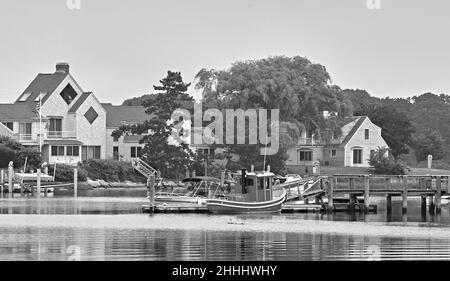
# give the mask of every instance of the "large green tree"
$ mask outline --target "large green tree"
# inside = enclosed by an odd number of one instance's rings
[[[280,109],[280,148],[277,154],[265,157],[267,162],[275,172],[281,172],[284,167],[284,163],[287,157],[286,152],[287,146],[295,143],[299,136],[301,131],[306,131],[308,136],[319,136],[325,128],[329,125],[323,117],[323,111],[334,111],[340,116],[351,116],[351,102],[343,95],[339,87],[331,85],[331,79],[325,67],[319,64],[313,63],[306,58],[297,56],[293,57],[276,56],[260,60],[236,62],[228,70],[201,69],[196,77],[197,81],[196,88],[201,91],[205,107],[212,107],[222,109],[235,109],[240,108],[244,110],[252,108],[276,109]],[[239,163],[231,163],[234,167],[243,166],[248,168],[249,164],[254,164],[256,168],[263,168],[264,156],[259,153],[261,145],[228,145],[228,151],[240,155]]]
[[[399,111],[393,106],[384,106],[368,107],[361,110],[363,111],[355,112],[355,115],[367,115],[373,123],[382,128],[382,136],[387,143],[394,158],[397,159],[401,154],[405,154],[409,152],[409,147],[413,142],[413,134],[415,129],[408,116],[404,113]]]

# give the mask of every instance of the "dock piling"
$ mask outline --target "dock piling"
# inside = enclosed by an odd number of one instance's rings
[[[41,169],[37,169],[37,195],[36,193],[37,198],[40,198],[41,194]]]
[[[402,178],[403,184],[402,201],[402,213],[406,213],[407,211],[407,207],[408,191],[407,192],[408,184],[408,176],[403,176]]]
[[[365,175],[364,178],[364,211],[365,213],[369,212],[370,204],[370,177],[369,175]]]
[[[78,172],[76,167],[74,170],[74,197],[77,198],[78,181]]]
[[[4,188],[4,171],[2,168],[0,171],[0,190],[1,188],[0,193],[1,191],[0,196],[2,198],[3,198]]]
[[[353,193],[350,193],[349,196],[349,211],[350,213],[354,213],[356,209],[356,207],[357,195]]]
[[[11,161],[9,162],[8,171],[8,197],[12,197],[13,187],[13,172],[14,174],[13,167],[13,162]]]
[[[426,209],[427,205],[426,200],[426,196],[421,196],[421,213],[426,213]]]
[[[152,175],[148,178],[147,183],[147,184],[149,199],[149,210],[150,214],[154,213],[155,209],[155,177],[156,176]]]
[[[391,194],[387,194],[386,197],[386,207],[387,213],[391,213],[392,211],[392,196]]]
[[[331,178],[330,182],[329,180],[328,201],[328,211],[333,211],[334,207],[333,197],[334,183],[334,178]]]
[[[441,211],[441,185],[442,183],[441,178],[442,177],[438,176],[436,178],[436,195],[435,199],[436,203],[435,202],[436,208],[436,213],[438,213],[438,215]]]
[[[428,199],[429,201],[429,212],[432,214],[434,214],[435,208],[434,200],[434,196],[433,195],[429,195]]]

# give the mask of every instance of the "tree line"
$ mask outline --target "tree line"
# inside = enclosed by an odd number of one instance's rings
[[[225,168],[233,170],[254,165],[257,170],[263,168],[264,159],[278,174],[285,171],[284,163],[287,158],[286,150],[289,145],[293,144],[303,131],[311,138],[326,138],[332,134],[339,134],[342,119],[351,116],[368,116],[374,123],[382,128],[383,137],[389,145],[391,154],[397,162],[403,155],[414,154],[418,162],[424,160],[429,153],[437,159],[447,158],[446,148],[450,145],[450,132],[446,120],[450,117],[449,96],[429,93],[410,98],[379,98],[370,96],[366,91],[357,89],[343,89],[333,84],[325,66],[312,62],[306,58],[298,56],[291,57],[276,56],[263,59],[235,62],[227,70],[202,69],[198,72],[194,85],[183,81],[181,73],[169,71],[166,77],[160,80],[160,85],[154,85],[154,92],[123,101],[123,105],[143,105],[150,117],[144,124],[137,126],[123,126],[114,132],[115,136],[133,133],[151,132],[151,136],[143,138],[145,145],[143,152],[144,157],[149,164],[162,171],[163,176],[173,176],[181,173],[187,169],[197,169],[201,172],[205,164],[213,167],[213,161],[201,153],[195,153],[185,144],[178,145],[169,142],[169,137],[176,123],[169,123],[171,113],[178,107],[192,109],[195,102],[187,93],[188,87],[194,87],[202,93],[202,108],[233,109],[241,108],[245,110],[251,108],[280,109],[280,149],[277,154],[266,158],[258,153],[261,145],[221,145],[223,153],[214,157],[228,160]],[[325,118],[322,111],[328,111],[334,114],[334,118]],[[239,155],[239,161],[234,161],[232,155]]]

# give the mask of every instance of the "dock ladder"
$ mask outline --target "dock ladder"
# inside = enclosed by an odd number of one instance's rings
[[[132,167],[140,173],[146,178],[148,179],[152,176],[154,176],[157,171],[140,158],[133,158],[132,161]]]

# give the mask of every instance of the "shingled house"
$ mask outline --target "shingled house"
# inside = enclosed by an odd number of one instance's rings
[[[355,117],[348,117],[341,120],[340,134],[334,134],[329,140],[317,140],[313,138],[306,138],[305,133],[298,141],[297,145],[291,146],[287,152],[289,157],[286,163],[287,168],[292,171],[297,171],[304,168],[313,166],[315,162],[319,162],[323,166],[369,167],[369,161],[370,155],[376,151],[380,147],[389,148],[381,134],[381,128],[371,122],[369,118],[365,116],[357,116]]]
[[[144,122],[147,118],[144,108],[140,106],[114,106],[110,104],[101,103],[92,92],[85,92],[71,75],[69,64],[65,63],[57,63],[55,73],[39,74],[19,96],[15,102],[10,104],[0,104],[0,135],[12,137],[24,145],[38,149],[40,145],[45,162],[55,163],[75,164],[80,161],[88,159],[117,159],[128,161],[140,155],[143,145],[138,143],[142,136],[129,135],[114,139],[110,134],[122,124],[135,124]],[[41,107],[41,119],[39,119],[38,111],[39,103]]]

